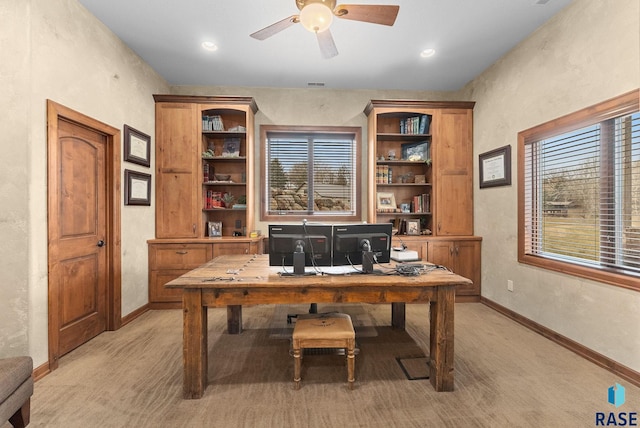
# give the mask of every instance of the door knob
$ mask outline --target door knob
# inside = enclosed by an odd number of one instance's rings
[[[99,247],[103,247],[105,244],[104,240],[100,240],[97,242],[97,246]]]

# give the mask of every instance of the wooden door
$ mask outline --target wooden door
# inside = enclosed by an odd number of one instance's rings
[[[50,239],[51,252],[50,291],[54,313],[58,320],[59,356],[64,354],[106,330],[106,181],[105,166],[106,140],[105,135],[61,119],[58,128],[58,151],[56,177],[56,188],[49,190],[56,194],[58,203],[50,208],[50,218],[53,222]]]
[[[473,172],[472,111],[467,109],[444,109],[438,117],[437,138],[434,144],[435,157],[434,166],[436,173],[436,193],[434,234],[443,236],[468,235],[473,235]]]
[[[120,131],[49,101],[48,106],[48,251],[49,313],[49,369],[57,368],[59,357],[108,329],[118,329],[121,323],[120,300],[120,171],[119,143]]]
[[[198,166],[201,158],[201,153],[198,135],[199,121],[196,105],[187,103],[156,103],[156,110],[156,234],[156,238],[193,238],[202,236],[203,221],[200,209],[201,187],[201,179]]]

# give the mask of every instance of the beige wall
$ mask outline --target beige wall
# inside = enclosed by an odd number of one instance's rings
[[[475,232],[483,237],[482,266],[482,292],[483,296],[633,369],[640,372],[640,293],[520,264],[517,260],[517,196],[516,181],[517,132],[640,87],[640,3],[636,0],[575,0],[572,4],[466,87],[461,96],[477,102],[474,114],[474,139],[476,160],[479,154],[508,144],[512,145],[513,186],[478,190],[477,172],[475,179]],[[514,292],[507,292],[507,280],[514,280]]]
[[[9,96],[0,97],[2,128],[2,155],[0,161],[0,234],[3,238],[0,244],[0,356],[23,354],[32,354],[36,366],[47,362],[47,286],[46,126],[46,100],[49,99],[122,130],[125,123],[154,137],[154,107],[152,94],[169,90],[168,84],[75,0],[36,0],[4,1],[0,3],[0,49],[2,56],[0,63],[0,83]],[[147,303],[147,259],[146,240],[154,236],[154,207],[126,207],[121,207],[122,225],[122,314],[126,315]],[[121,167],[150,173],[154,170],[123,162]]]

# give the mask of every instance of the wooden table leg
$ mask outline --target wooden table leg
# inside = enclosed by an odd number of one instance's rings
[[[200,289],[194,289],[184,288],[183,293],[183,394],[185,399],[198,399],[202,397],[207,385],[208,354],[207,349],[207,308],[202,306],[202,293]]]
[[[435,299],[430,302],[430,356],[429,360],[430,374],[430,381],[436,391],[453,391],[454,387],[454,319],[455,287],[449,286],[439,286],[436,291],[437,295]]]
[[[404,302],[395,302],[391,304],[391,319],[392,327],[396,329],[405,330],[406,310],[406,306]]]
[[[242,331],[242,305],[227,305],[227,318],[228,334],[240,334]]]

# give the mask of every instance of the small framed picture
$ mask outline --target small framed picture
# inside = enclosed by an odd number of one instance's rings
[[[421,234],[420,227],[420,220],[418,219],[411,219],[407,220],[407,235],[419,235]]]
[[[428,141],[422,141],[424,142],[410,143],[401,144],[402,160],[413,161],[421,161],[425,162],[430,160],[430,147]]]
[[[397,209],[396,201],[395,200],[395,196],[393,193],[385,192],[377,192],[377,210],[393,210]]]
[[[125,169],[125,181],[124,185],[125,197],[125,205],[137,205],[150,206],[151,184],[151,175],[135,171]]]
[[[222,154],[223,157],[240,157],[240,138],[228,138],[224,140],[224,144]]]
[[[124,127],[124,160],[128,162],[150,167],[150,143],[151,137],[125,124]]]
[[[222,235],[222,222],[207,222],[208,236],[211,237],[221,237]]]
[[[511,147],[508,145],[479,155],[479,176],[480,188],[484,188],[500,186],[511,185]]]

